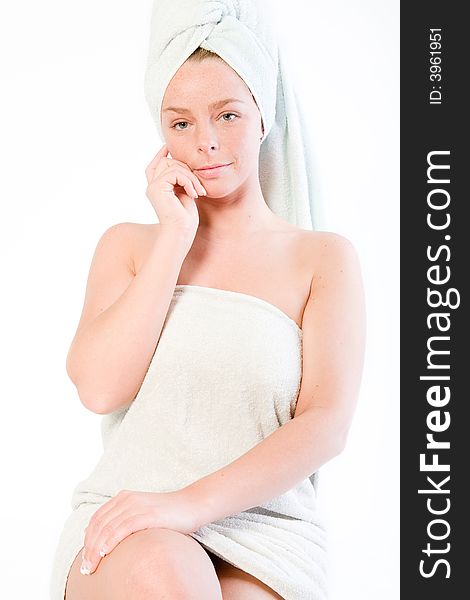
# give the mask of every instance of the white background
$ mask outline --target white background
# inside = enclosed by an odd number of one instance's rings
[[[100,416],[84,409],[65,371],[65,359],[81,310],[89,265],[97,240],[106,228],[121,221],[155,222],[155,214],[146,197],[145,168],[161,145],[144,99],[143,84],[152,0],[136,3],[112,0],[74,2],[27,0],[0,5],[0,145],[1,251],[4,276],[1,295],[2,413],[0,437],[2,464],[1,551],[2,571],[0,597],[48,599],[49,576],[56,543],[70,509],[69,500],[76,483],[88,475],[101,453]],[[399,4],[397,0],[275,1],[269,2],[280,26],[303,105],[307,110],[313,139],[318,193],[327,215],[326,229],[343,234],[353,242],[360,256],[367,298],[368,328],[366,360],[359,403],[345,452],[321,468],[320,495],[328,520],[332,569],[331,600],[396,600],[399,596],[399,154]]]

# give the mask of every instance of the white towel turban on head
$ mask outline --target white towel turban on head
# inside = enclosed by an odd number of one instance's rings
[[[273,26],[263,4],[256,0],[154,0],[150,31],[150,41],[144,87],[145,96],[160,137],[164,141],[161,125],[161,106],[166,88],[178,69],[199,46],[216,53],[242,78],[253,95],[260,111],[264,129],[264,135],[260,150],[259,169],[260,184],[266,203],[273,212],[300,228],[319,229],[320,212],[313,198],[313,181],[309,159],[309,141],[301,110],[289,81]]]

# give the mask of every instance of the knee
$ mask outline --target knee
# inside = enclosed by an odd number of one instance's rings
[[[172,600],[187,600],[191,598],[218,598],[219,582],[211,561],[201,546],[190,536],[172,530],[162,529],[147,529],[132,535],[140,536],[138,542],[139,552],[131,554],[131,562],[127,565],[126,582],[128,589],[132,589],[138,598],[172,598]],[[211,595],[206,595],[211,588]]]
[[[153,561],[151,558],[137,560],[130,568],[126,577],[126,588],[132,592],[132,597],[141,600],[171,598],[175,600],[188,600],[189,582],[182,573],[173,570],[173,565],[168,562],[157,560]]]
[[[175,537],[170,530],[156,529],[148,529],[137,532],[132,536],[138,547],[136,552],[127,553],[129,563],[125,567],[127,571],[126,578],[130,585],[131,589],[138,591],[154,590],[164,588],[173,580],[178,571],[179,556]]]

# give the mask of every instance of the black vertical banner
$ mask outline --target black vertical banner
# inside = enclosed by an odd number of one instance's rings
[[[468,342],[468,280],[470,276],[470,199],[465,183],[470,169],[467,145],[470,117],[467,97],[470,63],[468,23],[463,14],[464,2],[401,2],[401,109],[401,235],[400,267],[401,271],[401,507],[401,598],[415,600],[419,598],[455,600],[470,596],[468,581],[470,574],[468,539],[470,503],[466,490],[470,475],[468,460],[470,453],[469,389],[466,379],[470,374],[470,350]]]

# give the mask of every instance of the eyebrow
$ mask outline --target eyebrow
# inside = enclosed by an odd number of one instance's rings
[[[221,100],[210,104],[209,107],[212,108],[220,108],[225,105],[233,102],[244,103],[244,101],[234,98],[229,98],[227,99]],[[189,109],[178,107],[168,107],[163,110],[163,112],[172,111],[182,113],[189,113],[190,111]]]

